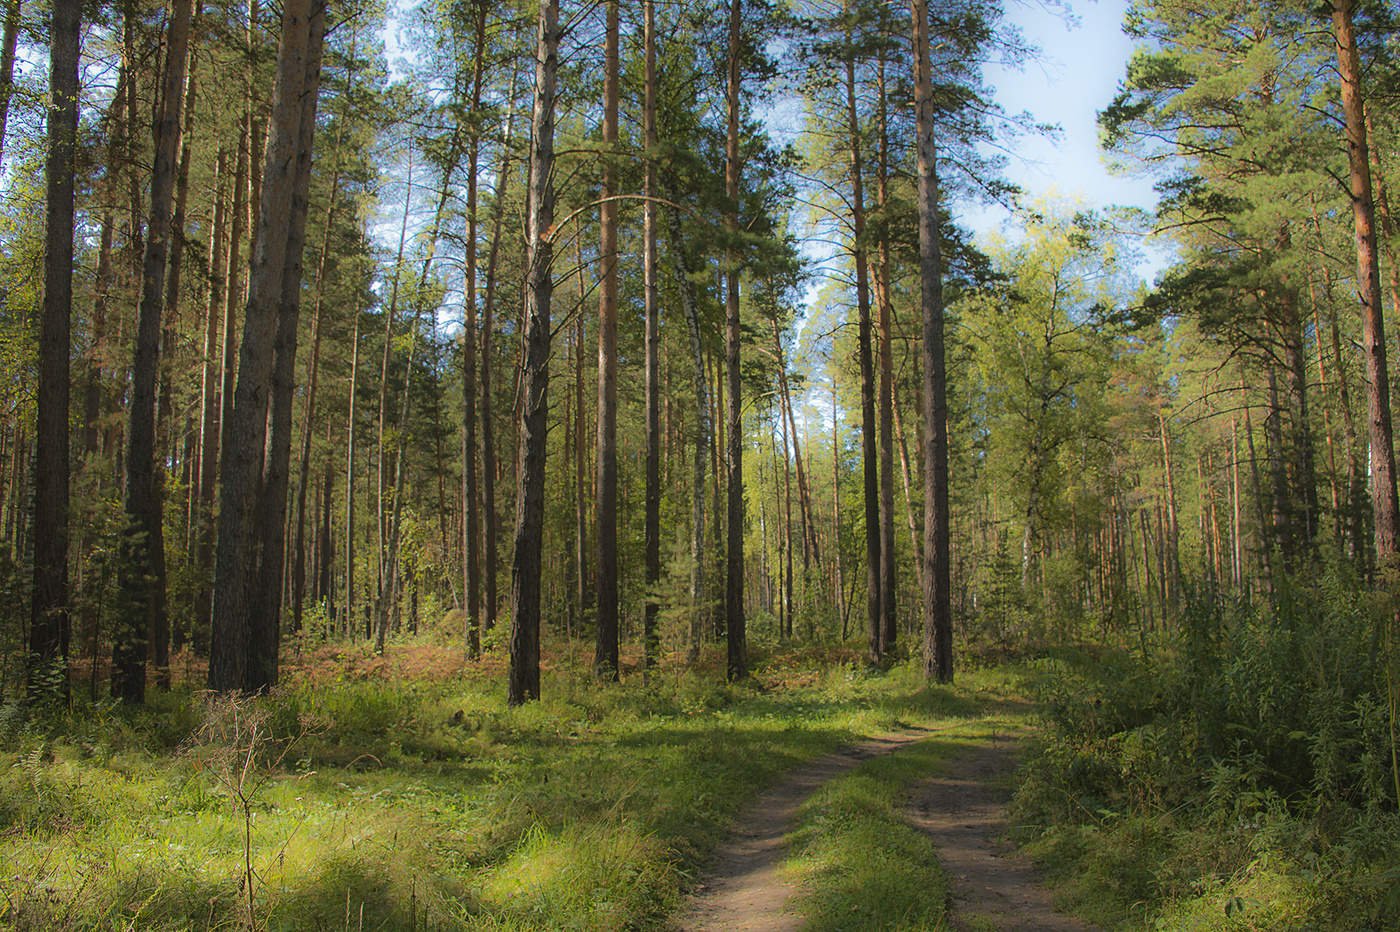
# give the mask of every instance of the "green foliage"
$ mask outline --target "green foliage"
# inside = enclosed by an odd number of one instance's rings
[[[1342,929],[1391,927],[1400,915],[1400,901],[1390,894],[1400,853],[1384,652],[1378,635],[1390,621],[1383,605],[1343,569],[1336,569],[1315,588],[1285,580],[1272,609],[1222,604],[1203,597],[1191,600],[1179,628],[1142,657],[1117,652],[1043,663],[1044,693],[1052,730],[1028,767],[1016,804],[1022,835],[1068,884],[1087,914],[1109,923],[1157,920],[1170,929],[1202,919],[1210,928],[1242,923],[1254,928],[1302,925]]]

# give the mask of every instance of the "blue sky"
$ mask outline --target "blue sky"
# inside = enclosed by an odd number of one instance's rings
[[[1033,0],[1023,0],[1008,6],[1009,17],[1043,53],[1040,61],[1028,64],[1022,71],[993,67],[987,74],[1005,111],[1012,113],[1027,111],[1039,122],[1060,125],[1059,139],[1029,137],[1019,141],[1006,173],[1033,198],[1054,198],[1078,202],[1092,208],[1120,205],[1152,209],[1157,202],[1150,179],[1109,172],[1107,158],[1099,151],[1096,115],[1114,97],[1132,49],[1132,41],[1120,30],[1127,0],[1076,0],[1070,18],[1062,10],[1048,9]],[[1014,236],[1016,221],[1000,208],[967,208],[957,219],[982,234],[1000,229]],[[1149,279],[1168,261],[1164,247],[1147,244],[1137,270]]]

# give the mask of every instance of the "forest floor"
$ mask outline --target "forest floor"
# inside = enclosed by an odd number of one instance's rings
[[[725,686],[718,652],[693,669],[666,664],[646,681],[625,660],[622,686],[594,683],[583,646],[548,642],[543,701],[513,710],[505,705],[502,657],[467,665],[456,648],[425,643],[394,648],[382,659],[359,647],[320,647],[287,664],[286,682],[268,698],[238,702],[210,700],[190,686],[155,694],[144,710],[81,699],[70,712],[38,716],[0,700],[0,928],[47,929],[138,927],[144,929],[589,929],[690,927],[691,894],[704,882],[713,893],[745,872],[731,837],[737,825],[764,839],[753,855],[783,887],[781,906],[807,929],[936,928],[948,924],[949,883],[919,810],[931,774],[956,779],[965,760],[974,760],[973,782],[1004,781],[999,762],[976,764],[979,751],[1029,727],[1032,711],[1013,669],[965,670],[954,687],[926,686],[910,664],[872,673],[854,649],[758,650],[752,682]]]

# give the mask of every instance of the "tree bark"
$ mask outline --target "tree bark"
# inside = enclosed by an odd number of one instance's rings
[[[478,506],[477,423],[477,307],[478,173],[480,154],[480,129],[474,122],[468,142],[466,236],[464,247],[463,396],[462,494],[463,500],[463,589],[465,601],[465,636],[468,657],[474,659],[481,655],[481,617],[480,528]],[[486,54],[487,3],[480,3],[476,12],[471,110],[474,120],[479,112]]]
[[[740,259],[736,246],[730,242],[726,280],[726,365],[728,418],[727,449],[728,476],[726,582],[727,677],[731,681],[745,679],[748,674],[746,630],[743,596],[744,574],[743,534],[744,530],[744,497],[742,464],[743,442],[740,359],[742,335],[740,319]],[[741,68],[740,61],[742,16],[740,0],[731,0],[729,15],[729,34],[727,74],[726,197],[725,227],[731,238],[738,236],[738,206],[740,189],[739,138]]]
[[[854,51],[847,48],[844,64],[853,247],[858,323],[858,351],[861,380],[862,446],[867,588],[867,624],[870,658],[873,663],[881,663],[886,651],[884,618],[879,477],[876,416],[876,393],[872,343],[869,288],[869,265],[865,242],[865,218],[863,184],[864,168],[859,120],[856,101]],[[845,33],[848,47],[852,41],[849,25]]]
[[[1362,308],[1364,356],[1366,361],[1375,543],[1379,565],[1386,570],[1395,559],[1400,528],[1400,501],[1397,497],[1389,386],[1379,268],[1360,62],[1352,17],[1354,0],[1332,0],[1332,18],[1337,50],[1349,164],[1349,175],[1358,266],[1358,291]]]
[[[21,0],[5,0],[5,14],[3,30],[3,46],[0,50],[0,168],[3,164],[4,140],[7,123],[9,106],[14,90],[13,76],[17,50],[18,36],[21,17]]]
[[[919,247],[923,327],[925,534],[925,570],[923,578],[924,639],[924,675],[940,682],[953,681],[952,631],[950,589],[950,553],[946,377],[937,172],[934,127],[934,108],[927,0],[911,0],[915,81]]]
[[[705,544],[706,480],[711,461],[711,437],[712,431],[709,384],[702,338],[699,307],[689,266],[679,211],[669,210],[670,246],[675,260],[675,273],[690,342],[693,384],[696,400],[693,434],[694,446],[691,474],[691,539],[690,620],[687,662],[692,664],[698,659],[703,620],[708,610],[705,565],[707,556]]]
[[[606,27],[604,57],[603,174],[601,191],[599,264],[600,270],[596,492],[597,497],[596,560],[596,592],[597,606],[594,674],[602,680],[618,680],[619,601],[617,553],[617,310],[618,279],[617,230],[616,173],[612,163],[618,138],[619,58],[619,14],[617,0],[608,0],[606,7]]]
[[[302,148],[312,137],[321,46],[324,33],[324,5],[317,0],[289,0],[284,5],[283,26],[266,159],[238,373],[221,477],[209,682],[211,690],[259,692],[276,684],[278,634],[275,604],[280,601],[281,586],[274,579],[269,596],[260,591],[272,567],[281,568],[280,553],[267,553],[269,519],[280,528],[283,516],[275,508],[277,475],[264,476],[265,456],[277,457],[277,443],[269,443],[269,420],[276,422],[281,412],[272,407],[280,382],[274,384],[279,350],[292,360],[296,345],[285,340],[288,311],[284,283],[289,266],[300,272],[300,257],[288,255],[296,240],[293,227],[300,180],[309,166],[310,151]],[[302,121],[310,114],[313,123],[303,134]],[[274,611],[266,612],[269,597]]]
[[[517,706],[540,697],[540,599],[548,404],[547,392],[549,372],[552,240],[554,212],[554,114],[560,33],[558,0],[543,0],[540,6],[530,161],[530,188],[527,212],[527,240],[525,398],[520,428],[520,461],[513,554],[511,631],[508,702]]]
[[[656,121],[656,65],[654,0],[643,0],[644,78],[643,125],[644,158],[643,200],[643,283],[645,322],[646,487],[645,492],[645,579],[646,587],[643,626],[643,673],[645,678],[656,662],[659,645],[657,630],[659,607],[656,590],[660,583],[660,506],[661,502],[660,449],[660,385],[659,351],[660,347],[657,248],[657,223],[655,150],[658,144]]]
[[[34,493],[34,554],[29,646],[28,689],[32,698],[46,692],[55,677],[62,696],[68,696],[67,661],[69,634],[68,528],[69,511],[69,369],[75,217],[75,158],[78,120],[80,3],[75,0],[55,0],[51,14],[50,71],[51,106],[47,126],[45,288],[40,331]],[[17,17],[18,0],[7,18]]]
[[[120,606],[114,643],[112,694],[128,703],[144,702],[148,643],[168,644],[168,618],[166,606],[162,492],[156,459],[156,384],[176,177],[193,0],[178,0],[173,8],[168,35],[168,51],[156,140],[133,366],[127,447],[127,480],[124,498],[126,518],[118,580]],[[164,657],[157,657],[158,677],[163,676]]]

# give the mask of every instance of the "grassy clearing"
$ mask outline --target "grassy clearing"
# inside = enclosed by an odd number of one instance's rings
[[[746,801],[783,770],[863,735],[983,714],[988,695],[924,688],[911,668],[872,676],[857,665],[786,655],[763,662],[751,686],[720,686],[716,670],[660,672],[646,688],[635,675],[621,688],[599,688],[583,672],[548,671],[545,701],[520,709],[506,708],[500,662],[466,669],[421,646],[377,666],[372,678],[357,677],[360,653],[321,653],[270,698],[239,704],[210,704],[190,691],[157,698],[150,709],[132,712],[100,703],[51,720],[28,719],[12,706],[0,709],[0,923],[22,929],[107,928],[610,928],[663,926],[692,876]]]
[[[786,872],[800,885],[794,907],[813,930],[940,929],[945,921],[949,890],[931,839],[906,823],[903,814],[910,790],[918,781],[939,770],[949,756],[1025,722],[1025,710],[1008,701],[1013,686],[1002,673],[976,672],[962,675],[958,691],[938,694],[947,705],[936,734],[908,748],[868,761],[816,792],[802,807]]]

